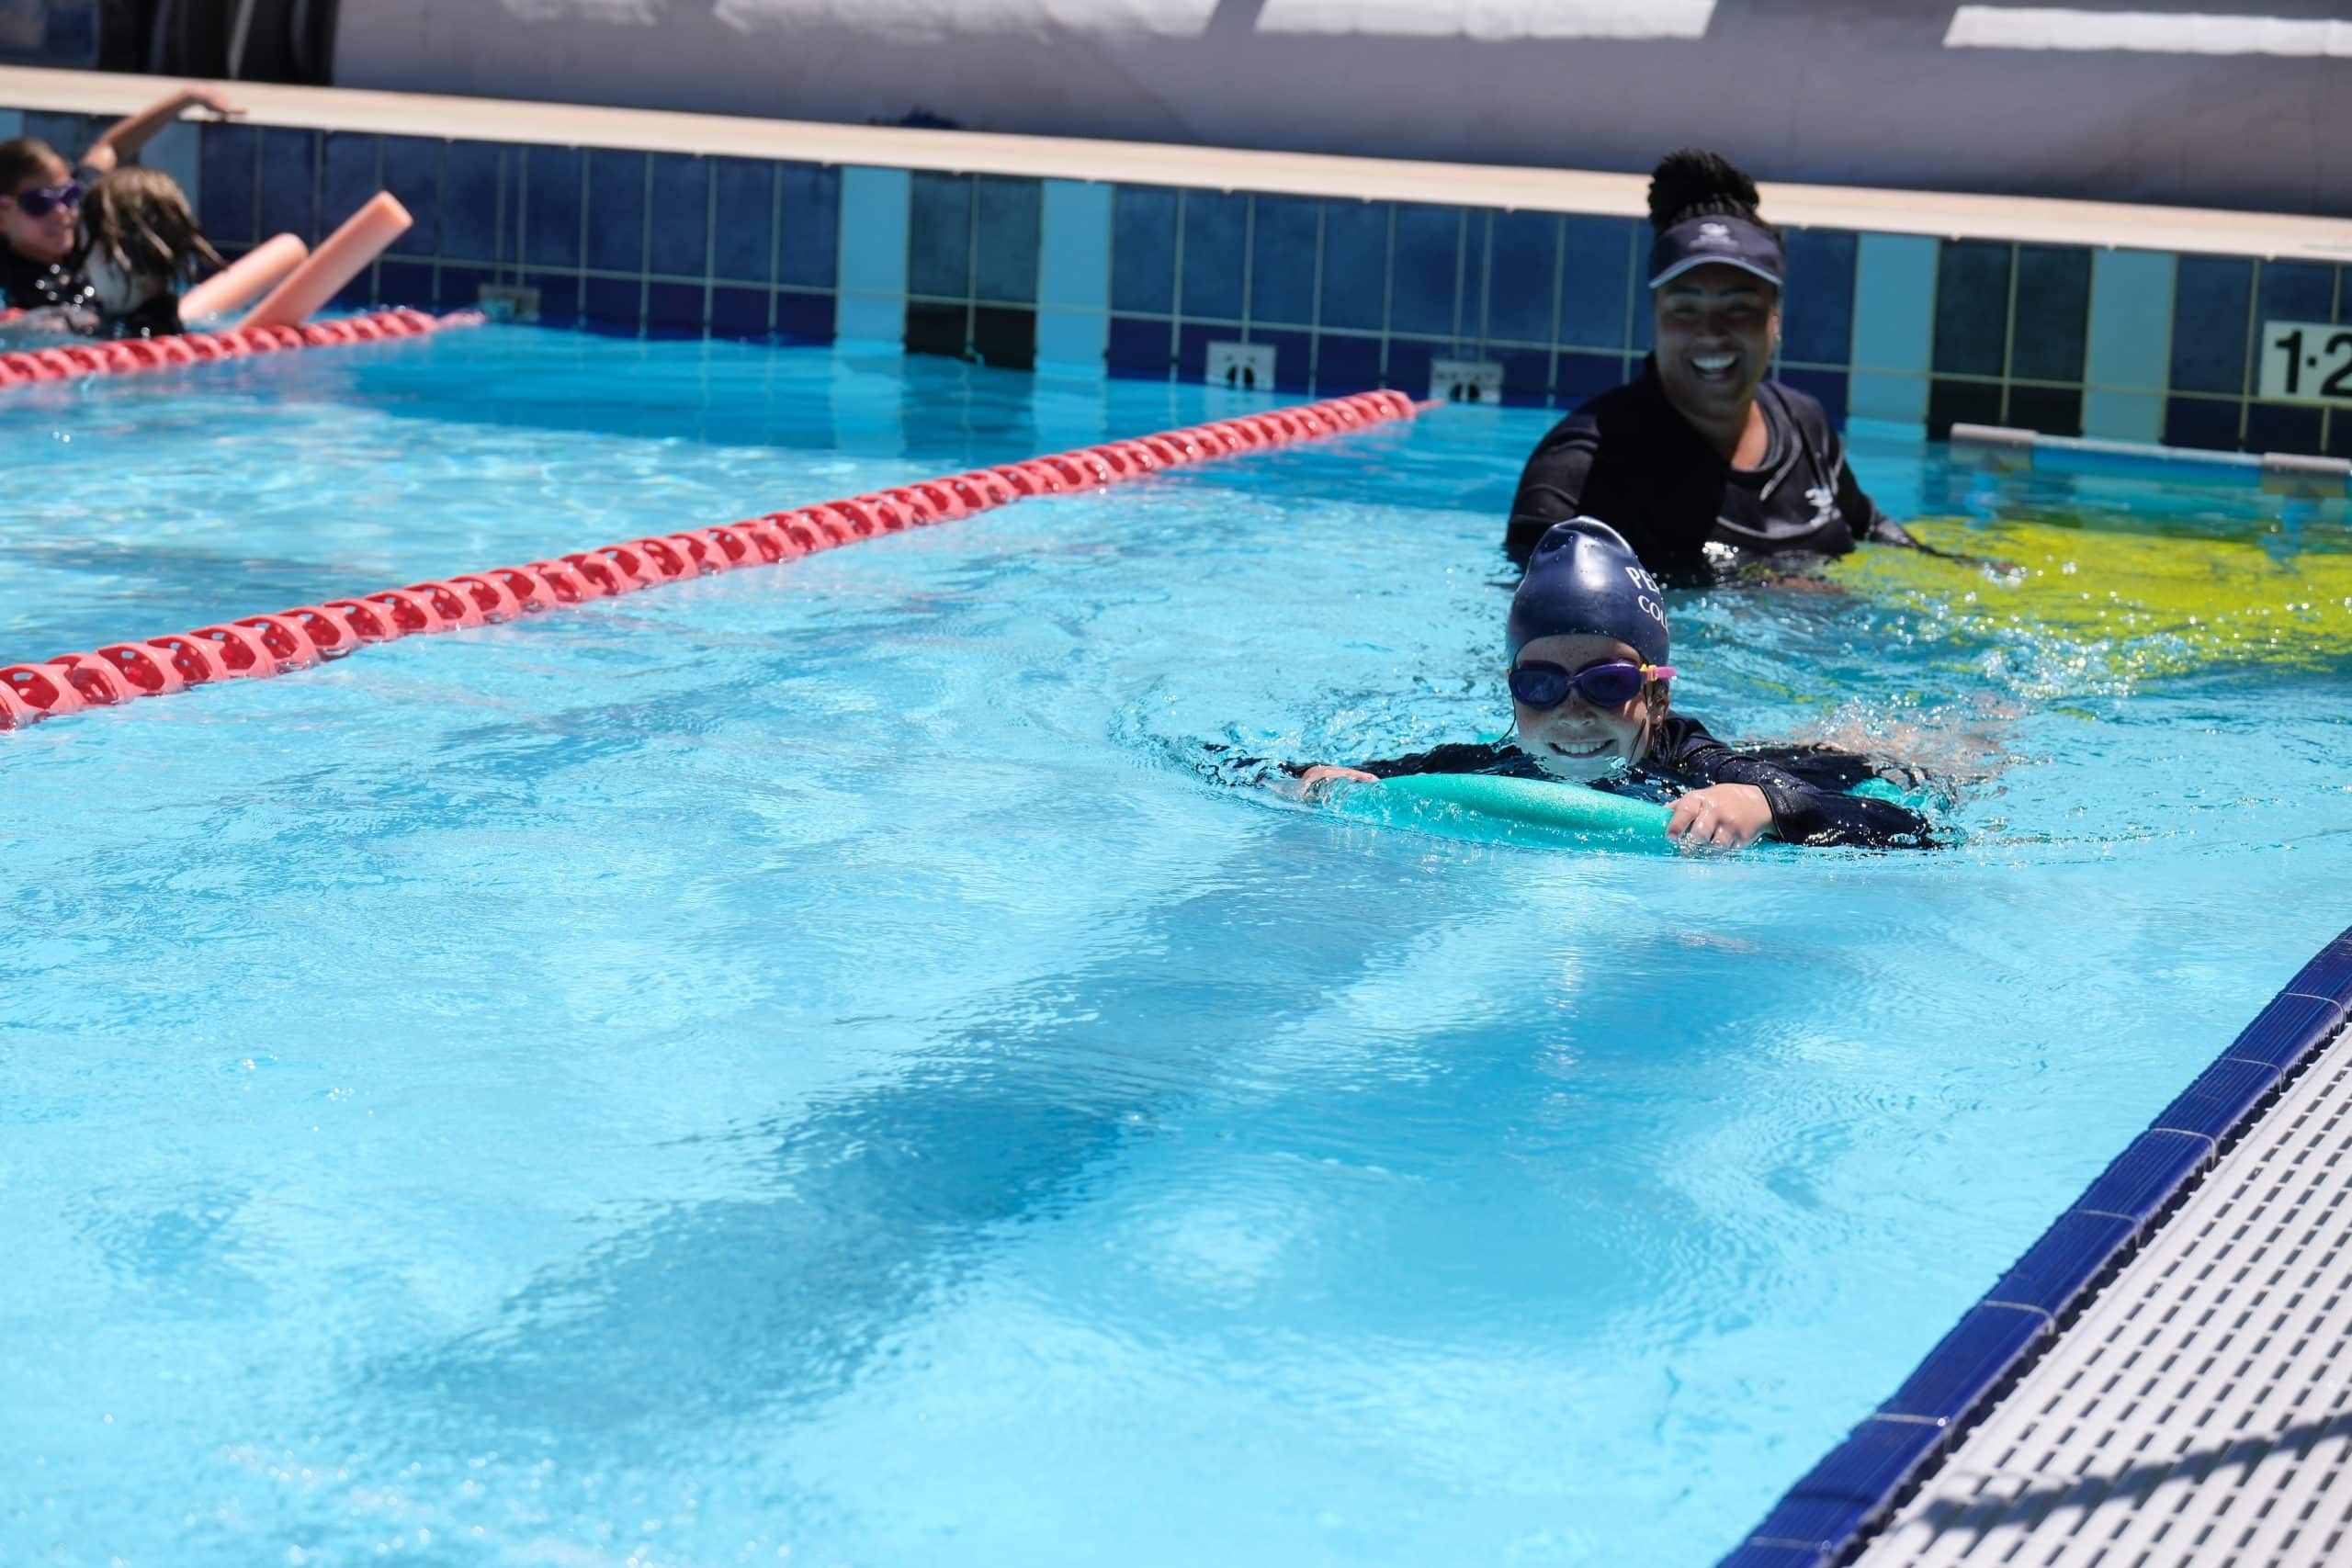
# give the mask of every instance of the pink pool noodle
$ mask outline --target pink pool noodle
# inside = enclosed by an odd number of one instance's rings
[[[269,239],[215,275],[195,285],[181,297],[180,312],[184,322],[236,311],[275,287],[311,254],[306,243],[291,233],[281,233]]]
[[[410,214],[389,192],[372,197],[288,276],[239,324],[244,328],[298,326],[330,300],[413,223]]]

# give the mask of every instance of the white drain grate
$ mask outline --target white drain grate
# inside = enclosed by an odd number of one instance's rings
[[[2352,1562],[2352,1030],[2346,1030],[2221,1162],[2022,1380],[1957,1447],[1857,1560],[1864,1565],[2016,1564],[2022,1568],[2308,1565]]]

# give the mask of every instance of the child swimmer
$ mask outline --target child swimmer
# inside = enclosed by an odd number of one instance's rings
[[[119,168],[97,178],[87,194],[83,215],[89,239],[85,265],[96,316],[95,335],[112,338],[171,335],[183,331],[177,291],[206,265],[218,269],[225,264],[204,236],[182,189],[167,174],[133,166]]]
[[[1317,764],[1299,773],[1306,786],[1328,780],[1371,781],[1421,773],[1481,773],[1584,783],[1612,792],[1671,800],[1668,835],[1684,846],[1736,850],[1763,836],[1812,846],[1932,847],[1928,824],[1918,814],[1890,801],[1846,793],[1881,773],[1866,758],[1822,746],[1735,750],[1713,738],[1700,722],[1669,709],[1668,626],[1657,585],[1624,540],[1603,522],[1579,516],[1553,525],[1538,541],[1510,606],[1507,637],[1517,742],[1445,744],[1415,755],[1349,768]]]

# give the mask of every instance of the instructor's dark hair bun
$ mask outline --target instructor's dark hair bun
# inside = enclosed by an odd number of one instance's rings
[[[1668,153],[1655,168],[1648,192],[1648,211],[1654,231],[1661,232],[1686,220],[1702,217],[1738,217],[1770,230],[1758,212],[1759,195],[1754,179],[1717,153],[1686,147]]]

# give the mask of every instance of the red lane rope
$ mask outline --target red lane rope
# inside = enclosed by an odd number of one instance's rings
[[[0,389],[26,383],[51,382],[104,375],[126,374],[289,350],[413,337],[452,328],[480,325],[486,318],[478,311],[458,311],[439,318],[415,310],[400,309],[299,326],[244,328],[101,343],[75,343],[55,347],[0,354]]]
[[[1102,488],[1196,462],[1329,436],[1417,415],[1418,405],[1402,392],[1380,391],[1258,413],[964,473],[713,527],[634,540],[563,556],[352,597],[0,669],[0,729],[222,680],[270,676],[301,669],[373,643],[502,621],[705,574],[769,564],[914,526],[955,520],[1034,496]]]

